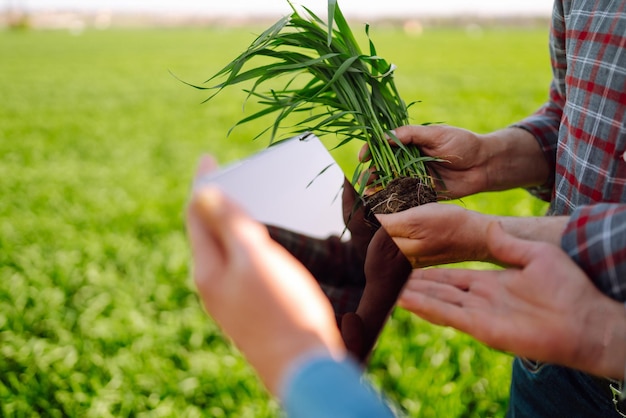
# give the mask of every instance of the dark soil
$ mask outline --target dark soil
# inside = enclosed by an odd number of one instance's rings
[[[437,195],[434,189],[422,180],[417,178],[405,177],[397,178],[390,182],[386,188],[364,198],[366,206],[372,214],[387,214],[402,211],[420,205],[437,201]]]

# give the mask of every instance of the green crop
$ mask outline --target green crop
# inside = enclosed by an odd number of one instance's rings
[[[205,82],[203,86],[193,86],[201,89],[218,90],[206,100],[209,100],[226,87],[244,83],[247,100],[255,98],[262,108],[237,122],[235,126],[272,114],[276,115],[273,123],[259,134],[257,138],[269,131],[271,144],[276,142],[279,128],[286,127],[291,135],[310,131],[321,137],[330,134],[337,136],[338,142],[334,147],[339,147],[353,140],[361,140],[367,144],[371,158],[368,163],[359,164],[352,178],[352,184],[360,183],[358,189],[361,194],[367,186],[385,188],[394,178],[407,176],[421,178],[431,185],[431,180],[424,163],[435,158],[420,155],[417,147],[408,147],[401,143],[395,135],[392,129],[409,123],[408,106],[400,97],[394,81],[395,66],[377,55],[375,46],[369,35],[369,25],[364,25],[369,44],[369,55],[362,52],[349,25],[335,0],[329,0],[327,24],[306,7],[302,16],[290,2],[293,13],[280,19],[255,39],[247,49]],[[261,91],[261,87],[280,79],[285,82],[280,86]],[[205,86],[215,80],[222,80],[217,85]],[[254,59],[259,59],[257,65],[250,65]],[[362,172],[369,173],[363,178],[359,178]],[[369,164],[369,170],[364,170],[364,164]]]

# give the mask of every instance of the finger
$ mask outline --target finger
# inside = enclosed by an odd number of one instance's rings
[[[508,350],[510,345],[506,343],[506,334],[514,334],[519,331],[514,328],[514,324],[508,322],[508,318],[501,318],[501,312],[494,310],[492,305],[481,300],[472,300],[461,306],[455,305],[416,291],[407,289],[401,296],[398,302],[398,306],[409,311],[434,324],[444,326],[448,326],[470,335],[496,349],[503,350]]]
[[[435,297],[431,294],[422,292],[406,288],[401,294],[398,302],[398,306],[409,311],[434,324],[445,326],[451,326],[456,328],[463,329],[467,327],[467,316],[463,307]]]
[[[411,225],[413,223],[413,219],[420,219],[415,217],[417,208],[412,208],[407,210],[390,214],[381,214],[377,215],[377,218],[389,235],[393,238],[408,238],[407,233],[408,230],[407,225]]]
[[[455,287],[463,290],[468,290],[471,284],[475,279],[475,272],[471,270],[463,269],[435,268],[428,268],[430,269],[415,270],[411,277],[420,281],[435,282]]]
[[[187,229],[187,234],[192,254],[193,269],[192,274],[197,284],[210,282],[214,277],[221,277],[225,259],[225,255],[223,249],[216,240],[210,228],[206,228],[200,216],[197,204],[192,200],[187,209],[186,225]]]
[[[218,166],[217,162],[213,156],[209,155],[203,155],[200,159],[197,166],[195,178],[198,179],[205,175],[210,173],[216,170]]]
[[[366,144],[364,145],[363,145],[359,151],[358,158],[359,162],[366,162],[370,160],[371,158],[371,152],[368,145]]]
[[[378,229],[372,238],[368,246],[363,269],[366,280],[366,285],[356,312],[364,322],[369,336],[373,339],[384,323],[397,299],[400,292],[408,279],[412,267],[383,229]]]
[[[342,209],[344,223],[352,235],[352,241],[361,243],[366,246],[366,242],[369,242],[374,231],[370,224],[365,221],[365,210],[362,199],[359,199],[355,190],[351,183],[344,177]]]
[[[404,291],[418,292],[451,304],[461,306],[466,298],[469,287],[463,281],[462,285],[457,285],[446,280],[430,280],[423,274],[428,271],[432,270],[439,274],[439,277],[447,277],[449,272],[447,269],[430,269],[422,272],[415,270],[407,282],[403,290]]]
[[[505,232],[499,222],[491,222],[487,228],[487,246],[493,257],[497,260],[506,264],[521,267],[528,265],[536,256],[541,247],[540,243],[521,239]]]
[[[446,268],[431,268],[422,270],[415,270],[410,280],[407,284],[407,288],[418,286],[417,282],[429,283],[431,282],[453,287],[466,294],[471,294],[472,299],[490,300],[497,296],[497,292],[499,287],[499,281],[507,277],[511,271],[503,270],[478,270]],[[468,301],[465,297],[462,302]]]
[[[407,125],[395,129],[394,132],[399,141],[406,145],[412,144],[420,147],[432,145],[434,138],[432,127],[415,125]]]
[[[359,177],[358,182],[367,186],[369,186],[377,180],[377,171],[375,167],[371,166],[364,170],[359,174]]]
[[[196,191],[201,189],[212,181],[212,176],[213,172],[217,170],[218,166],[217,162],[212,156],[208,155],[203,155],[198,162],[194,179],[192,187],[192,194]]]
[[[362,207],[360,199],[357,199],[357,194],[354,188],[347,178],[344,177],[344,180],[342,188],[342,208],[344,223],[347,225],[350,220],[354,219],[355,214],[362,209]]]
[[[247,261],[246,252],[264,245],[263,240],[268,238],[267,230],[247,215],[243,210],[230,200],[215,186],[207,186],[197,192],[196,196],[192,202],[193,210],[197,211],[198,217],[205,231],[211,235],[226,261],[235,265]]]

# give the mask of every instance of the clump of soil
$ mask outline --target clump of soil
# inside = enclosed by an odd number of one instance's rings
[[[402,211],[420,205],[437,201],[437,195],[434,189],[428,184],[419,178],[407,177],[402,177],[392,180],[386,188],[364,198],[366,207],[371,214],[387,214]]]

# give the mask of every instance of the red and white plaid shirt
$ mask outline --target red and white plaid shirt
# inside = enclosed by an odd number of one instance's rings
[[[562,247],[590,276],[604,293],[617,300],[626,302],[626,27],[626,1],[596,0],[555,0],[550,37],[550,49],[553,75],[548,102],[533,115],[515,125],[534,134],[540,143],[547,159],[553,168],[552,178],[547,187],[534,191],[541,197],[551,202],[549,213],[553,215],[571,215],[570,220],[562,240]]]

